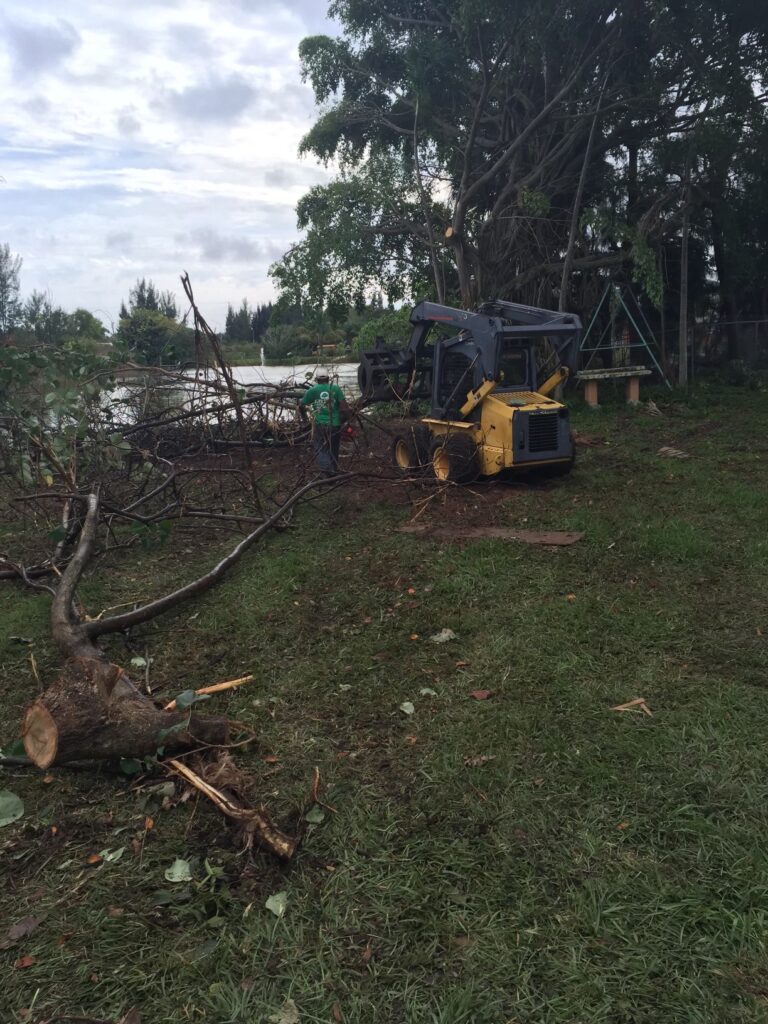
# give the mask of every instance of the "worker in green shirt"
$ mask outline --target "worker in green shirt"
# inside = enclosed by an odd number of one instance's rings
[[[311,407],[313,418],[313,446],[318,467],[324,475],[332,475],[338,472],[338,463],[342,426],[342,422],[350,417],[351,411],[345,399],[344,393],[338,385],[330,383],[329,374],[323,370],[314,375],[316,383],[308,388],[300,400],[300,405]]]

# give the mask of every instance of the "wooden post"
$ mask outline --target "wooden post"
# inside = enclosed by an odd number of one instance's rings
[[[627,379],[626,388],[626,398],[627,404],[634,405],[638,405],[640,400],[639,397],[640,379],[636,376],[632,376]]]
[[[596,380],[585,380],[585,402],[592,408],[598,408],[598,384]]]

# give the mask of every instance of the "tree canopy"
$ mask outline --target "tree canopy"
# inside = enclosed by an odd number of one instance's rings
[[[678,244],[684,199],[693,207],[692,225],[704,251],[712,249],[724,301],[740,307],[754,301],[767,242],[764,214],[768,174],[758,155],[765,146],[766,13],[748,0],[631,0],[618,6],[607,0],[458,0],[335,0],[329,11],[341,25],[342,37],[312,36],[301,43],[302,73],[312,85],[321,114],[302,142],[302,151],[339,165],[336,179],[305,194],[296,211],[305,237],[271,270],[280,288],[295,301],[329,308],[351,305],[360,294],[380,286],[393,301],[427,294],[469,305],[496,295],[538,305],[585,309],[594,303],[608,273],[636,279],[657,305],[661,302],[659,262],[662,248]],[[742,219],[756,204],[759,216],[746,227],[748,251],[735,252]],[[724,213],[733,204],[738,212],[733,220]]]

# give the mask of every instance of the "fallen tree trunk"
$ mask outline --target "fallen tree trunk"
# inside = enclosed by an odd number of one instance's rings
[[[26,709],[21,729],[26,755],[40,769],[76,761],[139,758],[162,751],[163,755],[201,747],[225,747],[229,740],[229,722],[223,717],[192,714],[185,710],[162,709],[136,687],[122,667],[110,662],[96,645],[98,636],[122,631],[147,621],[214,586],[235,562],[273,526],[277,526],[296,503],[321,482],[313,481],[299,488],[207,573],[173,592],[130,612],[106,618],[88,619],[76,598],[76,588],[94,552],[99,516],[99,495],[88,495],[87,510],[77,546],[54,591],[51,609],[51,634],[66,660],[56,681]],[[275,828],[264,810],[244,806],[217,786],[173,760],[174,770],[191,782],[242,828],[247,845],[256,842],[284,860],[291,857],[298,841]],[[229,777],[242,779],[229,761]],[[341,482],[341,476],[321,484]]]
[[[43,769],[70,761],[89,759],[139,758],[157,753],[158,747],[170,752],[203,745],[225,745],[229,739],[229,726],[226,718],[196,715],[181,711],[163,711],[137,690],[122,668],[101,658],[72,657],[64,665],[62,671],[51,687],[26,710],[22,726],[22,737],[27,755],[34,764]]]
[[[78,545],[55,590],[51,610],[51,635],[67,659],[57,680],[27,708],[21,727],[27,757],[41,768],[77,760],[140,757],[155,753],[160,746],[170,753],[200,745],[219,746],[228,743],[229,731],[226,719],[159,708],[135,686],[123,669],[109,662],[93,641],[99,635],[122,630],[150,619],[187,598],[209,589],[268,528],[276,523],[311,485],[296,491],[266,522],[261,524],[206,575],[179,590],[128,614],[107,619],[87,620],[76,607],[76,587],[93,553],[99,517],[99,498],[94,494],[89,495],[87,512]]]

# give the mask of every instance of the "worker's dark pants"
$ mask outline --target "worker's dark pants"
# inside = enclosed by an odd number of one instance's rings
[[[334,475],[338,470],[338,464],[341,434],[341,427],[321,424],[315,424],[313,430],[313,446],[317,465],[321,472],[328,475]]]

